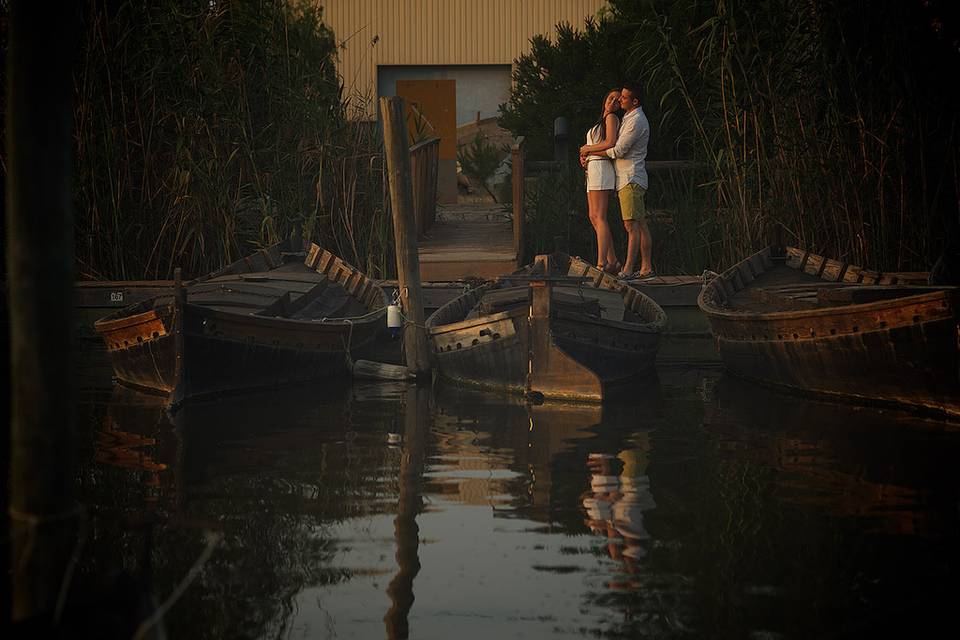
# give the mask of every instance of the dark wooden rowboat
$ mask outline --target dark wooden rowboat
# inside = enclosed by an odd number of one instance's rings
[[[349,352],[371,343],[385,325],[387,296],[375,282],[328,251],[312,244],[307,251],[295,241],[286,241],[242,259],[214,273],[191,282],[178,293],[160,296],[127,307],[96,322],[95,329],[105,340],[118,382],[168,396],[174,406],[188,399],[253,388],[301,382],[347,373]]]
[[[766,248],[713,279],[700,294],[698,306],[707,315],[726,369],[739,376],[780,387],[830,396],[910,407],[960,418],[960,358],[957,351],[960,333],[960,290],[954,287],[926,286],[926,273],[878,273],[794,248]]]
[[[665,315],[658,305],[629,284],[620,282],[579,259],[560,254],[537,257],[535,264],[524,271],[470,291],[441,307],[428,318],[426,325],[440,375],[455,382],[577,401],[598,401],[642,376],[652,375]]]

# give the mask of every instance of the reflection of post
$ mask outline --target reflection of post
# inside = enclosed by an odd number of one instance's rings
[[[73,434],[73,407],[70,396],[73,281],[73,225],[71,201],[71,76],[80,12],[66,4],[52,11],[45,3],[15,2],[10,4],[7,92],[7,254],[11,352],[10,499],[13,621],[51,619],[68,569],[68,560],[76,540],[77,511],[74,503]]]
[[[399,475],[399,510],[395,520],[396,558],[399,570],[386,589],[392,604],[384,618],[388,639],[409,638],[409,625],[407,617],[414,601],[413,582],[420,569],[418,554],[419,534],[416,518],[422,505],[420,485],[423,468],[426,435],[429,427],[429,390],[411,385],[405,396],[405,409],[404,442]]]

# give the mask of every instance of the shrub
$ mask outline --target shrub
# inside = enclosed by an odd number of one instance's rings
[[[480,130],[471,142],[458,146],[457,159],[460,164],[463,173],[477,183],[497,202],[497,198],[490,189],[488,182],[501,164],[506,154],[504,150],[498,149],[492,144],[484,133]]]

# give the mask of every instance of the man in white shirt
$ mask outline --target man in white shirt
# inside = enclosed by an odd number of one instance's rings
[[[616,188],[622,216],[628,237],[626,261],[619,276],[626,278],[648,277],[653,275],[652,261],[652,237],[646,220],[645,195],[648,185],[645,161],[650,133],[649,123],[641,107],[642,89],[637,83],[626,83],[620,91],[620,105],[624,112],[616,144],[602,154],[614,160],[616,175]],[[641,260],[640,270],[636,270],[638,252]]]

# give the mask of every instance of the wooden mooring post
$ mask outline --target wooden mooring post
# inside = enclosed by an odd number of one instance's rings
[[[514,247],[518,269],[522,267],[524,263],[523,257],[524,243],[524,209],[525,177],[524,154],[525,138],[521,135],[516,140],[511,150],[512,166],[512,195],[513,217]]]
[[[398,97],[385,97],[380,99],[380,110],[383,118],[384,140],[394,235],[396,246],[396,262],[401,305],[406,318],[403,334],[405,359],[408,369],[418,377],[431,370],[431,356],[425,328],[417,240],[417,223],[413,203],[411,167],[403,100]]]
[[[71,200],[72,132],[72,71],[79,31],[79,9],[69,4],[52,11],[45,3],[12,2],[10,8],[7,79],[7,154],[6,251],[10,326],[10,370],[11,404],[1,410],[10,412],[10,488],[9,493],[11,609],[10,617],[23,633],[44,638],[57,619],[68,590],[81,517],[75,500],[74,449],[74,406],[72,389],[73,245],[73,220]]]

